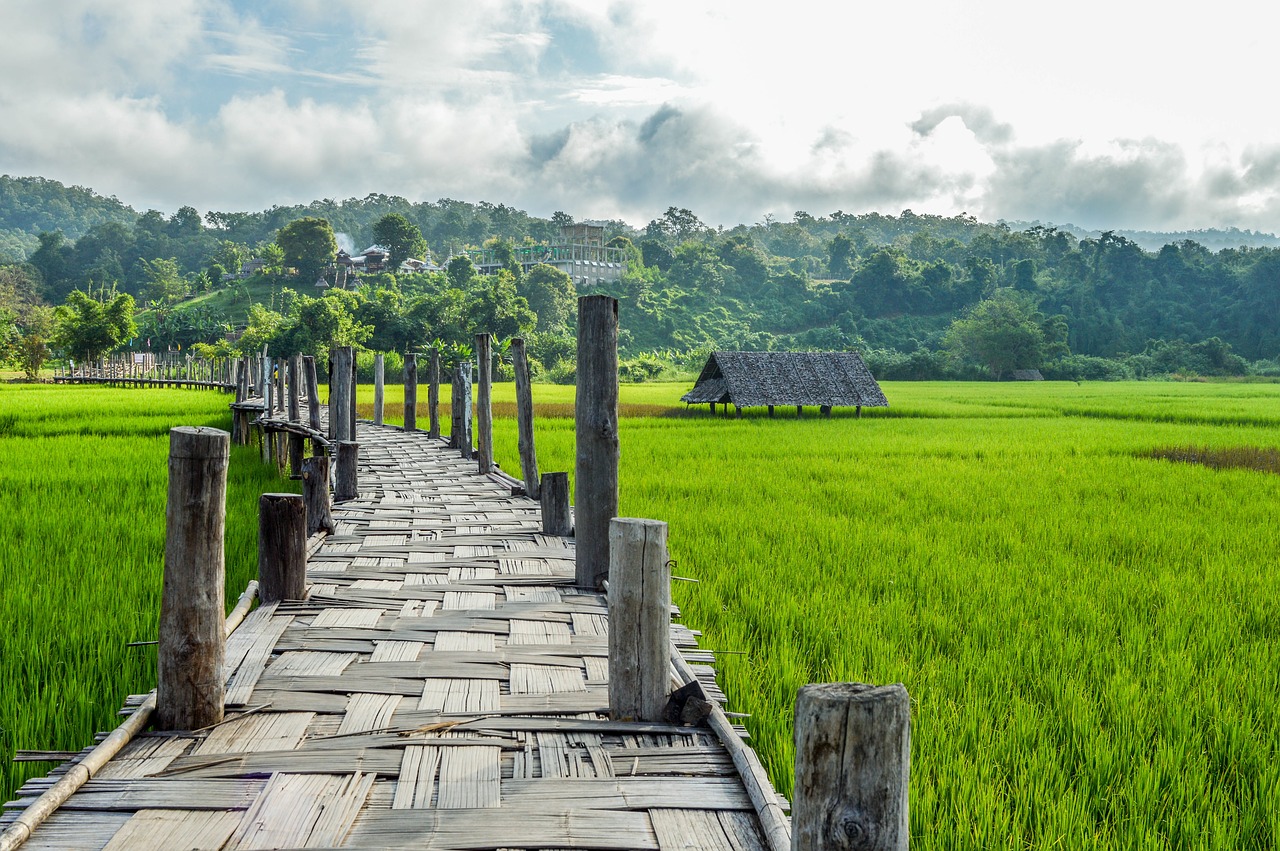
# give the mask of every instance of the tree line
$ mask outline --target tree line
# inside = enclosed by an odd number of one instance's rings
[[[528,337],[538,365],[555,378],[572,379],[573,298],[589,292],[607,292],[622,301],[622,350],[637,378],[696,361],[710,350],[860,349],[880,378],[1003,378],[1016,369],[1040,368],[1048,378],[1122,378],[1184,373],[1280,375],[1280,249],[1269,247],[1210,249],[1188,238],[1148,251],[1116,231],[1084,236],[1050,226],[979,223],[973,216],[795,213],[790,221],[766,220],[729,229],[708,227],[689,209],[672,207],[640,229],[619,221],[604,223],[610,245],[624,249],[629,262],[620,280],[604,284],[572,280],[551,266],[523,268],[514,260],[515,246],[551,242],[573,218],[564,212],[543,220],[502,204],[414,203],[384,194],[250,213],[199,213],[188,206],[167,217],[153,210],[130,218],[124,206],[77,189],[51,198],[83,211],[72,219],[74,238],[25,205],[30,226],[41,228],[21,259],[0,265],[0,346],[11,363],[40,339],[63,355],[91,353],[66,330],[76,324],[99,327],[86,301],[120,316],[127,296],[133,322],[112,345],[317,350],[335,340],[383,351],[408,351],[432,344],[463,347],[477,330]],[[392,250],[388,270],[325,289],[314,285],[330,266],[340,238],[359,249],[374,242]],[[493,274],[479,274],[465,253],[483,246],[508,262]],[[398,264],[408,256],[448,263],[443,271],[400,273]],[[8,177],[0,182],[0,224],[8,213],[16,185]],[[259,260],[247,278],[239,270],[250,258]]]

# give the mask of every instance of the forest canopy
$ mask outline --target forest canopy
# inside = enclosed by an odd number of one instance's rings
[[[621,300],[623,355],[676,363],[711,350],[860,349],[881,378],[1002,377],[1017,369],[1041,369],[1047,377],[1082,379],[1185,374],[1280,374],[1280,250],[1271,236],[1239,231],[1204,232],[1208,244],[1232,238],[1257,244],[1211,249],[1187,235],[1150,250],[1115,230],[1088,235],[1044,224],[983,223],[970,216],[796,211],[789,221],[766,220],[729,228],[707,226],[693,211],[673,206],[641,228],[619,221],[601,222],[606,240],[628,259],[618,280],[575,280],[553,267],[518,263],[519,249],[553,242],[574,217],[561,211],[547,220],[503,204],[410,200],[385,194],[251,212],[135,212],[118,201],[40,178],[0,178],[0,275],[0,338],[11,361],[36,305],[86,305],[76,293],[112,291],[137,300],[137,334],[122,345],[237,347],[241,342],[314,351],[335,334],[374,350],[405,351],[438,342],[462,345],[477,331],[528,336],[544,370],[570,375],[575,296],[602,291]],[[385,268],[333,279],[334,290],[315,287],[339,247],[351,254],[380,243],[390,256]],[[483,254],[501,262],[479,271],[470,258]],[[412,273],[399,263],[412,256],[419,264]]]

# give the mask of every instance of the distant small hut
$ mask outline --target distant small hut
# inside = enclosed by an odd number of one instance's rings
[[[823,416],[829,416],[833,406],[854,407],[859,415],[862,407],[888,407],[888,402],[880,387],[859,355],[854,352],[715,352],[710,356],[693,389],[680,398],[688,404],[709,404],[714,414],[717,404],[723,404],[726,415],[732,404],[740,417],[743,407],[766,406],[771,417],[777,405],[796,406],[798,416],[805,406],[819,407]]]

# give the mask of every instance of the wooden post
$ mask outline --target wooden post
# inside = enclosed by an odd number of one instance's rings
[[[862,406],[858,405],[855,410],[855,418],[860,419]]]
[[[301,371],[301,359],[300,355],[295,355],[288,360],[288,421],[301,424],[301,411],[300,407],[301,399],[300,385]]]
[[[330,458],[322,454],[304,459],[302,467],[303,496],[306,510],[306,533],[309,536],[321,530],[331,534],[335,528],[331,510],[330,493]]]
[[[575,400],[576,459],[575,488],[576,585],[596,589],[609,572],[609,522],[618,512],[618,469],[619,463],[617,346],[618,326],[617,300],[609,296],[593,295],[578,298],[577,382]]]
[[[567,472],[553,472],[543,474],[540,483],[540,497],[544,535],[568,536],[573,534],[573,522],[570,505],[569,477]]]
[[[493,471],[492,393],[492,335],[488,333],[476,335],[476,346],[478,378],[477,383],[476,416],[478,454],[478,472],[483,475]]]
[[[374,361],[374,424],[380,426],[384,424],[384,353],[376,353]]]
[[[832,405],[821,405],[820,408],[820,415],[825,418],[830,418],[832,411]]]
[[[318,435],[321,431],[321,411],[318,393],[318,381],[315,360],[315,356],[304,356],[303,361],[308,401],[308,423],[311,429]],[[321,444],[317,441],[313,443],[313,454],[319,454],[322,450]]]
[[[353,499],[358,496],[358,466],[359,444],[351,441],[342,441],[337,444],[337,457],[334,501],[343,501]]]
[[[532,499],[539,500],[540,486],[534,435],[533,417],[534,413],[529,370],[524,339],[516,338],[511,341],[511,345],[515,382],[517,423],[518,427],[518,447],[526,493]]]
[[[278,358],[276,364],[275,410],[282,414],[286,413],[287,403],[285,391],[285,381],[287,370],[285,358]]]
[[[449,448],[456,449],[462,444],[462,363],[453,363],[453,375],[449,383]]]
[[[353,437],[350,418],[348,411],[353,388],[351,388],[353,352],[352,347],[334,347],[332,354],[331,385],[332,389],[329,401],[329,418],[334,442],[352,441]]]
[[[305,597],[307,548],[305,528],[308,520],[303,496],[287,493],[263,493],[259,500],[258,594],[263,604],[289,600],[300,600]]]
[[[194,730],[218,723],[223,719],[225,691],[223,664],[225,655],[224,558],[225,503],[230,434],[217,429],[196,427],[171,428],[164,570],[158,641],[157,727],[168,730]]]
[[[440,385],[440,360],[438,348],[432,347],[429,352],[429,381],[428,394],[429,416],[429,438],[440,439],[439,397]]]
[[[459,379],[460,393],[459,412],[460,420],[459,443],[458,447],[462,458],[470,460],[473,456],[472,403],[472,363],[468,361],[459,365]]]
[[[803,405],[797,405],[796,408],[797,414],[797,418],[801,418],[803,414]]]
[[[609,528],[609,547],[610,557],[608,598],[609,620],[609,702],[611,717],[615,720],[662,721],[670,691],[670,613],[670,566],[667,549],[667,523],[648,519],[612,518]]]
[[[404,406],[404,428],[406,432],[416,430],[417,385],[417,367],[416,354],[406,353],[404,357],[403,378]]]
[[[774,405],[767,405],[769,418],[773,418],[775,412]]]
[[[358,363],[353,350],[350,370],[351,376],[348,412],[351,440],[357,440],[358,400]]]
[[[853,683],[806,685],[799,690],[795,713],[795,785],[793,807],[793,851],[818,851],[822,849],[874,849],[878,851],[907,851],[909,836],[908,790],[910,762],[910,698],[903,685],[875,686]]]

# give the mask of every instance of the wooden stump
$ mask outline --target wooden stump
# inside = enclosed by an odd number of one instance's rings
[[[608,598],[609,620],[609,701],[611,717],[615,720],[662,721],[670,692],[670,568],[667,551],[667,523],[653,520],[628,518],[613,518],[609,530],[610,560]]]
[[[262,604],[287,600],[303,600],[306,590],[306,533],[307,515],[304,497],[286,493],[265,493],[260,496],[259,507],[258,593]]]
[[[569,477],[567,472],[552,472],[543,474],[540,484],[540,496],[543,532],[548,535],[568,536],[573,534],[573,522],[570,505]]]
[[[518,425],[518,449],[521,461],[522,474],[527,495],[536,501],[540,495],[540,486],[535,444],[533,419],[534,415],[530,375],[524,339],[516,338],[511,341],[511,348],[515,380],[517,425]]]
[[[229,434],[216,428],[182,427],[171,429],[164,571],[159,630],[156,727],[168,730],[192,730],[218,723],[223,719],[225,691],[223,666],[225,653],[224,546],[226,480],[229,457]]]
[[[577,383],[575,401],[576,460],[575,489],[576,585],[596,589],[609,574],[609,523],[618,511],[618,467],[619,463],[617,346],[618,326],[617,300],[607,296],[580,296],[578,303]]]
[[[335,501],[343,501],[353,499],[358,496],[358,468],[359,444],[351,441],[342,441],[337,444],[337,460],[335,482]]]
[[[492,398],[492,334],[476,334],[477,372],[476,424],[477,430],[478,458],[478,472],[485,475],[493,471],[493,457]]]
[[[417,385],[417,362],[415,354],[407,353],[404,357],[403,380],[404,403],[403,426],[405,431],[416,431]]]
[[[793,812],[793,851],[828,851],[832,849],[853,849],[871,851],[907,851],[909,836],[908,791],[910,759],[910,697],[901,684],[880,687],[854,683],[806,685],[799,690],[795,714],[796,761]]]
[[[327,533],[332,533],[334,529],[330,498],[330,459],[323,454],[304,459],[302,470],[303,494],[306,510],[306,534],[309,536],[323,530]]]
[[[291,476],[298,479],[301,475],[303,462],[305,454],[305,438],[300,434],[289,432],[287,437],[290,469]]]

